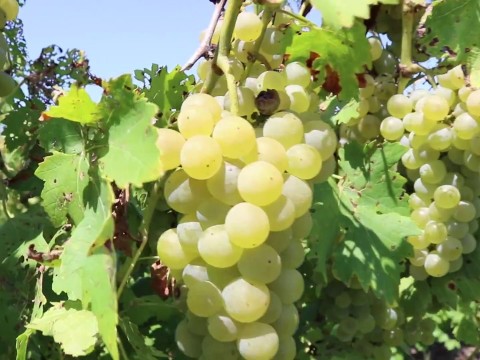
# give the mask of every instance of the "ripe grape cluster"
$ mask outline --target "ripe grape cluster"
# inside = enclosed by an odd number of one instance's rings
[[[327,179],[336,166],[333,156],[337,146],[336,134],[315,109],[315,97],[309,91],[311,76],[309,70],[300,63],[290,63],[280,71],[267,70],[264,64],[255,63],[251,68],[233,56],[231,63],[238,82],[239,113],[231,114],[231,100],[221,77],[214,90],[215,97],[201,93],[190,95],[182,105],[176,123],[178,129],[158,129],[158,145],[161,151],[165,170],[171,170],[164,185],[164,200],[168,206],[179,214],[178,225],[164,232],[158,240],[157,249],[161,261],[173,271],[178,281],[186,287],[186,316],[176,329],[176,343],[186,356],[203,359],[295,359],[296,347],[293,337],[300,319],[295,303],[302,295],[305,286],[302,274],[296,269],[303,263],[305,254],[303,242],[310,232],[312,225],[310,210],[313,197],[313,184]],[[253,13],[241,13],[236,25],[234,43],[251,45],[261,30],[261,20]],[[265,39],[275,39],[279,31],[273,23],[267,30]],[[213,67],[206,61],[199,70],[201,78],[206,78]]]
[[[16,87],[16,83],[14,79],[8,74],[4,70],[10,66],[9,59],[9,46],[6,39],[3,31],[0,35],[0,97],[5,97],[12,93]],[[19,10],[19,3],[15,0],[0,0],[0,28],[4,29],[6,21],[10,21],[15,20],[18,14]]]
[[[414,192],[409,199],[412,220],[423,230],[419,236],[411,236],[408,240],[416,251],[410,259],[410,274],[416,279],[424,279],[429,276],[440,277],[460,269],[463,261],[462,255],[473,252],[477,244],[474,234],[478,228],[478,218],[480,214],[480,194],[478,185],[480,168],[480,91],[465,85],[463,69],[459,66],[438,77],[440,84],[431,92],[422,89],[413,91],[409,96],[398,94],[391,97],[387,104],[389,115],[382,122],[380,130],[383,137],[391,141],[399,141],[409,148],[401,159],[408,178],[413,182]]]

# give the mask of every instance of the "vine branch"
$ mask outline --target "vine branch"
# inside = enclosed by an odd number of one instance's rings
[[[227,0],[221,0],[215,4],[215,8],[213,13],[209,24],[205,34],[204,38],[199,46],[192,56],[182,68],[181,71],[190,70],[196,62],[203,56],[207,53],[210,47],[211,41],[220,17],[225,5]]]
[[[148,241],[148,237],[150,224],[158,201],[161,193],[161,185],[164,180],[162,178],[155,182],[152,190],[146,207],[144,211],[142,224],[140,230],[142,240],[129,265],[124,275],[118,288],[117,295],[117,299],[120,299],[122,293],[127,283],[129,278],[135,267]]]

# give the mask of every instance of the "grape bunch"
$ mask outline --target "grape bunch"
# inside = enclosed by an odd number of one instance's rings
[[[373,62],[373,68],[371,73],[375,75],[375,77],[368,73],[363,74],[365,85],[359,89],[358,115],[350,120],[346,123],[341,125],[340,130],[341,143],[356,141],[364,143],[376,138],[380,135],[380,125],[383,119],[388,115],[386,107],[388,99],[397,93],[397,86],[394,77],[398,64],[396,58],[388,51],[383,49],[382,43],[378,37],[373,36],[368,38]]]
[[[480,91],[466,85],[462,68],[458,66],[439,76],[439,85],[431,92],[424,89],[415,90],[408,96],[398,94],[391,97],[386,105],[390,115],[383,120],[380,129],[382,136],[389,141],[399,141],[409,148],[401,159],[407,176],[413,183],[414,192],[410,197],[411,218],[421,228],[422,232],[419,236],[411,236],[407,239],[414,248],[414,254],[410,259],[410,273],[415,279],[422,280],[429,276],[440,277],[460,269],[463,262],[463,255],[472,253],[478,244],[474,235],[478,229],[478,219],[480,215],[480,193],[478,185],[480,178]]]
[[[0,28],[4,28],[7,21],[11,21],[15,20],[18,14],[19,10],[19,3],[15,0],[0,0]],[[4,97],[10,95],[15,89],[17,85],[14,79],[8,74],[4,71],[0,71],[0,97]],[[5,70],[10,66],[9,59],[9,46],[6,39],[4,34],[0,32],[0,70]]]

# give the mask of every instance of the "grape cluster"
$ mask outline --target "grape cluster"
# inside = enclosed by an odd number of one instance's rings
[[[19,6],[17,0],[0,0],[0,28],[4,28],[6,21],[10,21],[15,20],[18,14],[19,10]],[[4,71],[0,71],[0,97],[5,97],[12,93],[16,87],[16,83],[14,79],[8,74]],[[9,47],[6,39],[4,34],[0,32],[0,70],[4,70],[10,66],[9,61]]]
[[[478,218],[480,214],[480,193],[478,185],[480,178],[480,92],[465,84],[464,75],[461,67],[457,67],[438,77],[440,84],[431,92],[423,89],[415,90],[408,96],[397,94],[390,98],[387,104],[387,108],[390,115],[383,120],[381,126],[381,133],[384,138],[391,141],[399,141],[409,148],[401,159],[408,178],[413,182],[414,192],[409,199],[412,220],[423,230],[419,236],[411,236],[408,240],[416,251],[410,259],[410,273],[416,279],[422,280],[429,276],[440,277],[460,269],[463,261],[462,255],[473,252],[477,244],[474,234],[478,228]]]
[[[158,142],[165,170],[172,170],[165,181],[164,196],[166,204],[180,215],[177,226],[164,232],[158,240],[157,248],[160,260],[176,274],[176,279],[186,285],[187,315],[176,329],[176,340],[180,349],[189,357],[205,359],[217,358],[228,359],[295,359],[296,349],[293,335],[298,325],[298,312],[294,303],[301,298],[304,287],[303,276],[297,269],[303,262],[305,254],[302,241],[310,232],[312,225],[310,210],[313,196],[313,184],[327,179],[335,167],[334,153],[337,146],[337,138],[332,128],[320,118],[320,113],[310,111],[310,74],[307,68],[299,63],[290,63],[281,71],[265,70],[249,82],[250,87],[238,86],[241,116],[231,114],[228,92],[224,97],[195,93],[184,100],[177,119],[178,130],[158,129]],[[263,121],[254,121],[251,114],[261,114]]]
[[[393,75],[397,68],[397,59],[388,51],[383,49],[381,41],[378,37],[373,36],[368,38],[373,62],[372,74],[378,74],[374,77],[367,73],[363,75],[364,82],[364,86],[360,88],[358,105],[357,110],[359,115],[351,119],[340,127],[341,143],[353,141],[364,143],[376,138],[380,135],[380,125],[383,119],[388,115],[386,107],[388,99],[397,93],[397,86]]]

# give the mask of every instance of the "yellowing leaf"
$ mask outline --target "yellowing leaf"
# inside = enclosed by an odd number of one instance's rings
[[[92,101],[85,89],[72,86],[69,92],[59,98],[58,102],[59,102],[58,106],[53,106],[44,113],[49,117],[56,118],[63,118],[72,121],[82,123],[91,123],[99,121],[102,117],[98,110],[97,104]]]

